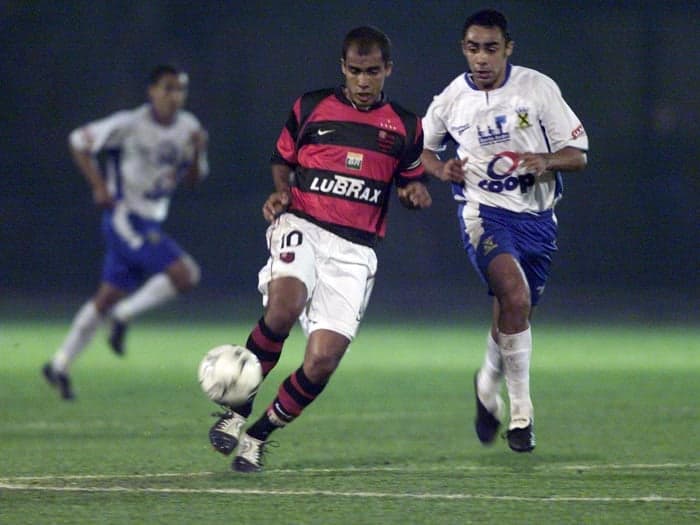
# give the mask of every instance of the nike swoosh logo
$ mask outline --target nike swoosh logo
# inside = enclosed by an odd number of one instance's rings
[[[335,132],[335,129],[319,129],[317,132],[318,135],[321,136],[331,133]]]

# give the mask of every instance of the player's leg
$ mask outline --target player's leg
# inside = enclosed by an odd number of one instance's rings
[[[504,403],[500,394],[503,378],[503,362],[498,341],[498,329],[497,324],[494,320],[487,336],[486,349],[482,365],[475,373],[473,379],[474,394],[476,409],[474,424],[476,434],[482,444],[491,444],[495,439],[505,415]],[[482,212],[478,208],[462,205],[458,211],[458,215],[463,244],[471,263],[484,283],[488,284],[487,269],[490,262],[495,256],[508,250],[512,245],[508,232],[503,226],[501,221],[482,216]],[[498,301],[493,299],[493,319],[498,319]],[[494,295],[490,288],[489,294]]]
[[[105,315],[119,299],[125,296],[125,292],[104,281],[100,286],[95,296],[86,302],[79,310],[73,320],[67,335],[50,362],[44,365],[43,370],[44,376],[53,386],[57,387],[64,399],[70,399],[74,397],[68,373],[71,365],[93,338]]]
[[[486,350],[482,364],[475,374],[474,379],[474,386],[476,402],[476,409],[475,430],[480,441],[484,444],[489,444],[493,442],[498,434],[498,430],[505,415],[505,405],[500,394],[503,378],[503,362],[498,341],[498,330],[494,324],[489,330],[486,340]],[[494,318],[497,318],[498,301],[493,299]]]
[[[309,223],[299,221],[288,215],[283,215],[267,229],[267,240],[270,247],[270,257],[260,271],[258,278],[258,288],[263,297],[264,315],[253,328],[246,342],[246,347],[254,353],[260,362],[263,370],[263,377],[267,376],[279,360],[285,340],[304,308],[310,291],[314,289],[316,277],[315,270],[314,238],[317,233],[314,229],[306,230]],[[226,455],[230,454],[237,446],[242,427],[252,411],[254,398],[243,405],[235,407],[224,407],[224,412],[216,415],[220,419],[210,428],[209,438],[214,449]]]
[[[110,314],[111,327],[108,341],[113,351],[118,355],[123,355],[125,350],[125,340],[128,324],[134,318],[148,311],[163,305],[175,298],[179,294],[189,291],[199,283],[201,274],[199,266],[193,258],[181,250],[167,236],[157,245],[144,247],[139,258],[145,262],[146,269],[155,274],[149,278],[134,292],[118,303]]]
[[[232,466],[236,470],[246,472],[261,470],[260,458],[266,441],[272,432],[285,426],[300,416],[305,409],[322,393],[356,333],[372,292],[377,265],[375,253],[372,249],[351,243],[326,232],[320,232],[315,248],[320,255],[315,266],[317,280],[300,320],[308,339],[303,363],[298,369],[285,379],[278,389],[277,396],[262,415],[242,437],[238,453]]]
[[[259,358],[263,372],[264,379],[279,360],[284,343],[305,305],[307,296],[305,284],[294,277],[283,277],[270,281],[267,288],[267,304],[265,313],[252,330],[245,345]],[[210,428],[209,435],[210,443],[219,452],[225,455],[229,454],[237,447],[242,428],[252,411],[254,398],[242,405],[234,407],[224,407],[224,412],[215,415],[220,419]]]
[[[324,390],[332,374],[338,366],[350,342],[348,338],[330,330],[318,330],[309,335],[303,365],[286,378],[278,389],[277,396],[260,418],[250,427],[242,437],[238,452],[232,466],[236,470],[242,472],[255,472],[261,470],[261,461],[265,443],[272,432],[287,425],[301,415],[302,411],[312,403]]]
[[[532,339],[529,322],[531,305],[530,300],[530,289],[525,275],[519,263],[511,253],[500,253],[488,265],[488,280],[498,302],[497,317],[494,321],[498,329],[498,342],[503,362],[504,375],[510,403],[509,444],[515,451],[528,451],[534,449],[534,437],[532,437],[533,407],[530,395],[529,371],[532,349]]]

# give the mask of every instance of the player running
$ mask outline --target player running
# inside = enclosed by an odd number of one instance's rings
[[[514,47],[507,29],[507,19],[498,11],[482,10],[470,16],[463,27],[462,51],[468,62],[469,72],[458,76],[431,103],[424,118],[425,150],[422,157],[426,170],[442,180],[452,182],[464,246],[473,265],[488,285],[490,294],[494,296],[492,325],[487,340],[487,349],[483,364],[474,377],[477,412],[475,424],[477,436],[482,443],[492,443],[504,418],[504,404],[499,393],[504,376],[510,403],[510,418],[506,435],[510,449],[519,452],[531,451],[535,448],[534,412],[530,394],[529,370],[532,347],[530,319],[544,289],[556,244],[557,226],[553,208],[562,195],[561,172],[582,170],[587,162],[588,139],[581,122],[564,100],[556,83],[537,71],[508,63]],[[436,154],[443,150],[447,138],[456,142],[458,158],[441,161]]]
[[[347,34],[342,45],[341,68],[345,81],[344,86],[304,94],[296,101],[278,139],[272,159],[272,174],[276,191],[269,196],[263,207],[263,215],[271,224],[266,234],[271,257],[259,273],[259,289],[263,296],[264,312],[245,344],[258,356],[266,376],[278,362],[285,340],[298,318],[308,340],[302,365],[282,382],[272,403],[244,434],[241,430],[252,411],[252,403],[228,409],[210,430],[210,441],[217,451],[227,455],[239,446],[232,466],[236,471],[253,472],[262,469],[262,455],[270,433],[292,422],[321,394],[357,332],[369,300],[377,269],[377,259],[373,248],[386,231],[385,221],[392,185],[396,185],[399,199],[408,208],[424,208],[432,204],[420,158],[423,146],[420,118],[385,97],[382,86],[392,70],[389,37],[373,27],[358,27]]]
[[[160,227],[167,215],[172,194],[181,181],[191,185],[206,177],[209,171],[207,157],[207,134],[195,116],[183,109],[187,94],[188,76],[171,65],[161,65],[152,70],[148,83],[148,103],[136,109],[122,111],[74,130],[70,135],[70,149],[77,166],[91,186],[94,204],[103,209],[102,232],[106,246],[101,283],[95,295],[80,308],[64,341],[50,362],[43,366],[43,375],[50,384],[58,389],[63,399],[72,399],[74,395],[68,373],[69,367],[94,336],[102,321],[108,317],[112,325],[108,343],[116,354],[123,355],[126,325],[135,316],[160,305],[197,285],[200,275],[198,264]],[[96,160],[98,154],[105,157],[104,171]]]

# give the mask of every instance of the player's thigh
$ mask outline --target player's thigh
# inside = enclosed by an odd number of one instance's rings
[[[486,282],[493,292],[492,280],[494,276],[489,274],[492,263],[497,257],[503,262],[498,267],[511,267],[509,258],[517,262],[520,256],[511,228],[506,224],[500,221],[482,217],[478,213],[471,213],[465,208],[464,213],[460,216],[463,245],[473,266],[484,282]],[[504,256],[509,254],[510,258]]]
[[[185,258],[189,257],[173,238],[163,232],[158,231],[151,237],[147,237],[141,248],[136,251],[134,258],[138,266],[142,268],[145,275],[153,275],[159,273],[167,272],[169,267],[175,265],[176,271],[182,271],[183,282],[188,276],[190,269],[185,262]],[[179,260],[181,264],[176,264]]]
[[[553,257],[557,250],[556,240],[557,232],[556,224],[553,220],[545,219],[529,222],[521,225],[517,234],[517,241],[521,255],[520,261],[531,291],[531,301],[533,305],[537,305],[543,293],[550,274]]]
[[[334,243],[329,246],[328,256],[318,268],[318,280],[301,323],[309,334],[321,329],[334,331],[352,340],[356,334],[370,299],[374,284],[377,268],[377,260],[374,251],[370,248],[352,243],[336,237]]]
[[[304,284],[307,297],[311,295],[316,285],[316,254],[318,242],[318,228],[307,221],[300,220],[289,214],[284,214],[268,227],[267,234],[268,245],[270,254],[266,263],[258,273],[258,288],[262,295],[266,305],[270,281],[288,277],[297,279]]]

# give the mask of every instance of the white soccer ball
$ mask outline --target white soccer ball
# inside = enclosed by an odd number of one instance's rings
[[[198,376],[202,389],[209,399],[219,404],[235,407],[245,403],[255,395],[262,380],[262,369],[259,361],[253,353],[243,346],[226,344],[214,348],[208,351],[199,365]]]

